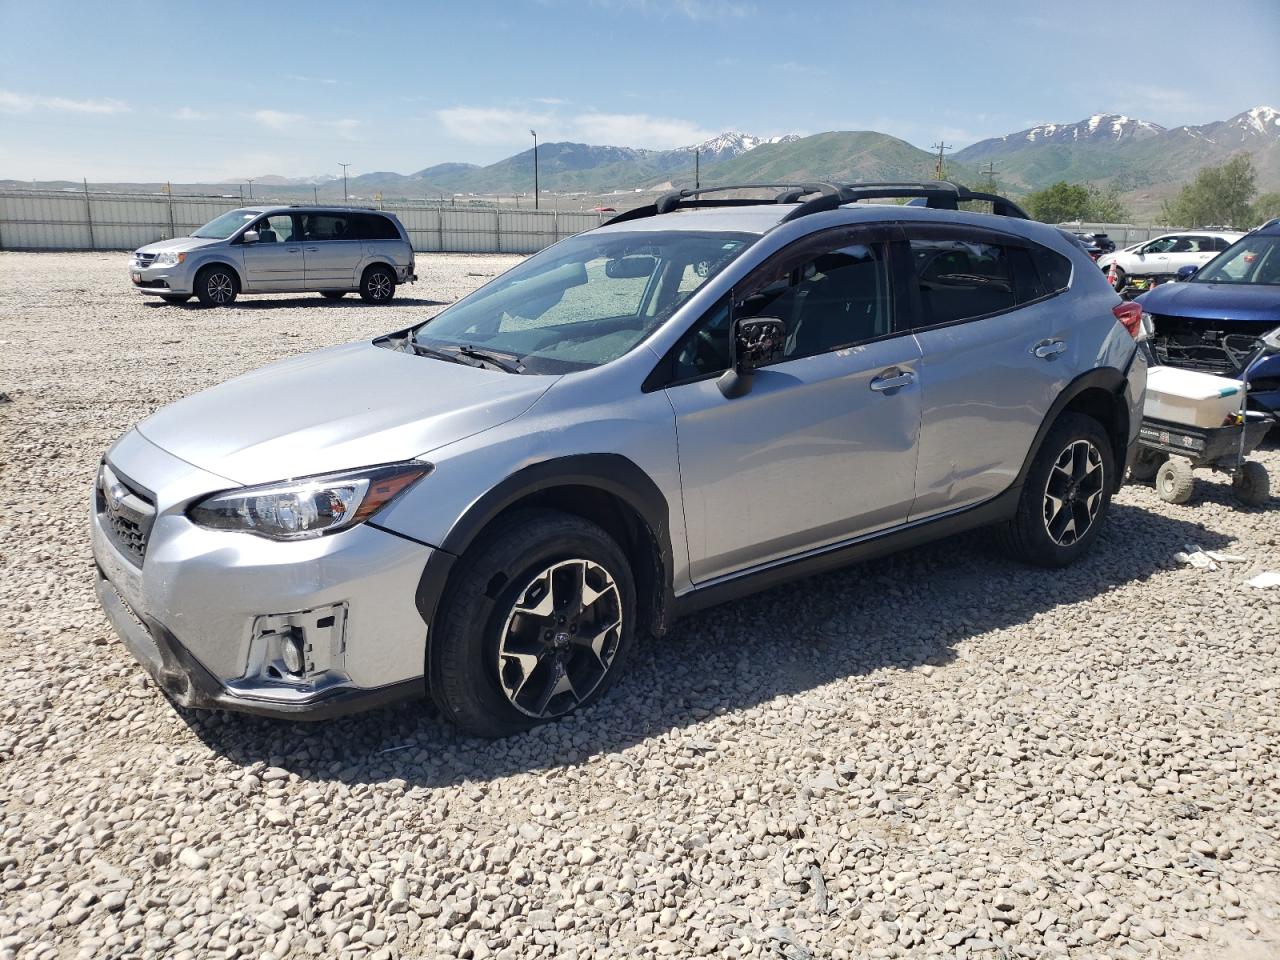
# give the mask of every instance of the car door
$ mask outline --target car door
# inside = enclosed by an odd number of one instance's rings
[[[923,399],[916,501],[911,513],[912,521],[977,503],[1003,492],[1013,482],[1052,403],[1070,377],[1075,355],[1067,320],[1055,308],[1054,293],[1071,275],[1071,261],[1054,251],[996,231],[960,225],[920,224],[905,226],[912,268],[910,322],[920,344],[919,383]],[[1058,264],[1054,279],[1042,281],[1039,259]]]
[[[1138,255],[1134,260],[1130,273],[1143,276],[1176,272],[1175,269],[1170,268],[1170,252],[1179,238],[1173,236],[1164,236],[1151,241],[1139,248]]]
[[[305,289],[353,289],[358,283],[356,271],[363,259],[363,246],[359,229],[352,220],[359,215],[346,211],[301,213],[305,259]]]
[[[802,241],[766,262],[696,324],[668,356],[665,389],[675,414],[691,578],[699,583],[903,522],[912,504],[921,401],[915,375],[921,354],[913,336],[898,326],[887,254],[889,234],[884,228],[830,230]],[[776,316],[787,325],[787,343],[782,359],[756,371],[749,392],[729,398],[717,384],[728,364],[730,319],[734,316]]]
[[[250,228],[258,233],[257,242],[242,244],[245,272],[245,290],[250,291],[285,291],[302,289],[304,276],[303,247],[298,240],[297,219],[291,214],[273,214],[259,219]]]

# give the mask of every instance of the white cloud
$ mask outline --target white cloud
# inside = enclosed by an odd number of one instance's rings
[[[197,111],[187,106],[182,106],[172,114],[172,118],[177,120],[190,121],[203,119],[208,115],[202,112]]]
[[[525,138],[530,128],[539,129],[540,138],[545,140],[558,138],[548,133],[558,125],[551,115],[529,111],[498,108],[470,107],[456,107],[436,111],[436,115],[448,133],[458,139],[471,144],[510,144]]]
[[[562,105],[566,103],[564,99],[553,97],[537,97],[532,99],[533,102],[540,103],[546,105],[555,106]]]
[[[106,98],[79,100],[61,97],[21,94],[6,90],[0,90],[0,111],[12,113],[23,113],[37,111],[48,111],[106,115],[128,112],[131,108],[126,102],[117,99]]]
[[[665,149],[699,143],[716,135],[717,131],[708,130],[692,122],[680,119],[655,117],[644,114],[622,114],[588,113],[574,117],[574,125],[579,134],[576,138],[588,143]]]
[[[698,143],[715,135],[716,131],[708,130],[693,122],[681,119],[656,117],[645,114],[617,114],[594,111],[571,115],[496,107],[456,107],[437,111],[436,115],[448,133],[457,139],[470,144],[512,146],[526,141],[529,129],[537,129],[540,142],[570,140],[592,144],[641,147],[664,149]]]
[[[335,85],[339,82],[337,79],[322,77],[314,77],[296,74],[288,74],[286,78],[305,83],[316,83],[328,85]]]
[[[635,10],[648,15],[664,18],[679,16],[696,21],[714,21],[745,18],[756,13],[755,3],[738,0],[595,0],[598,6],[616,9]]]
[[[269,109],[260,109],[253,112],[250,116],[258,123],[272,129],[282,129],[302,122],[306,119],[302,115]]]

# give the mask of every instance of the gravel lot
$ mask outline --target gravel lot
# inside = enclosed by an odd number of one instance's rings
[[[1242,585],[1255,572],[1280,568],[1280,509],[1237,509],[1220,477],[1207,477],[1191,505],[1167,507],[1146,487],[1126,487],[1093,556],[1072,570],[1052,574],[1011,565],[975,534],[783,588],[685,620],[665,639],[647,644],[606,701],[582,716],[500,743],[468,741],[418,704],[314,726],[174,710],[115,639],[92,594],[85,511],[97,458],[123,430],[162,404],[279,357],[408,325],[515,262],[514,256],[420,256],[421,281],[384,309],[310,296],[255,298],[218,312],[145,303],[128,289],[123,254],[0,254],[0,447],[0,957],[689,957],[1270,957],[1280,953],[1280,594]],[[1185,568],[1172,558],[1188,542],[1248,558],[1208,573]],[[1263,456],[1280,486],[1280,453],[1274,443]]]

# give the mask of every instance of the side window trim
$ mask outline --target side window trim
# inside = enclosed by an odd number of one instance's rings
[[[895,265],[893,250],[902,235],[900,224],[879,222],[872,224],[844,224],[801,237],[772,255],[756,267],[724,296],[700,315],[682,334],[641,383],[643,393],[717,378],[725,371],[721,370],[674,380],[675,359],[686,338],[717,312],[728,299],[730,308],[729,330],[733,322],[732,311],[745,293],[763,277],[774,275],[780,265],[794,260],[799,265],[816,250],[831,248],[836,241],[841,246],[859,242],[883,244],[886,255],[886,280],[889,285],[890,332],[876,337],[854,341],[801,357],[783,358],[765,366],[772,366],[911,334],[912,330],[902,322],[904,305],[899,295],[899,271]]]

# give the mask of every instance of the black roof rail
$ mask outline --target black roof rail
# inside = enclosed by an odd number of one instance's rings
[[[642,206],[610,218],[609,225],[669,213],[679,208],[716,207],[758,205],[763,202],[755,199],[733,198],[699,199],[705,194],[752,189],[783,189],[772,202],[780,204],[799,204],[782,218],[783,223],[860,200],[921,198],[929,208],[956,210],[960,202],[977,201],[990,202],[995,215],[1030,219],[1027,213],[1013,201],[995,194],[974,191],[950,181],[891,181],[838,184],[822,181],[801,183],[769,183],[741,184],[672,191],[659,196],[653,204]],[[800,198],[817,193],[805,201]]]

